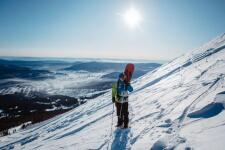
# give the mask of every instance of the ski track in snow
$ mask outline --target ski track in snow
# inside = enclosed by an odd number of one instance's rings
[[[110,90],[106,93],[66,113],[41,123],[35,125],[12,135],[6,136],[0,138],[0,149],[81,149],[88,150],[101,149],[123,150],[126,149],[149,149],[153,150],[174,149],[206,149],[212,147],[210,141],[216,139],[216,144],[219,150],[221,149],[225,142],[223,134],[225,130],[225,123],[224,114],[225,101],[220,101],[224,95],[220,93],[225,91],[225,82],[224,78],[225,74],[225,34],[199,48],[186,54],[181,56],[134,81],[133,84],[135,91],[130,94],[129,100],[130,124],[131,128],[124,130],[115,127],[117,117],[115,111],[112,110],[111,94]],[[219,112],[212,112],[217,104],[222,108]],[[206,134],[212,135],[207,139],[203,139]],[[219,100],[214,99],[220,92]],[[203,117],[211,113],[211,117]],[[199,137],[197,143],[195,137]],[[22,89],[28,92],[28,89]]]

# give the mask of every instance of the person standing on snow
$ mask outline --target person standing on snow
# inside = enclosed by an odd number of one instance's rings
[[[119,127],[128,128],[129,119],[128,102],[128,91],[131,92],[133,91],[133,89],[130,84],[125,82],[126,75],[125,77],[124,73],[120,73],[118,81],[117,80],[117,85],[113,85],[112,96],[112,101],[115,102],[116,110],[118,118],[118,121],[116,127]]]

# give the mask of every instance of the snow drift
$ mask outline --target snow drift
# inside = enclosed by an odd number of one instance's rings
[[[150,149],[154,150],[169,149],[192,149],[209,150],[215,148],[219,150],[224,149],[225,139],[225,113],[224,109],[225,103],[225,82],[224,78],[225,74],[225,33],[210,42],[164,65],[134,81],[133,84],[135,91],[130,94],[129,101],[130,122],[131,128],[124,130],[115,128],[116,117],[111,100],[111,91],[105,94],[92,100],[85,104],[69,112],[21,131],[12,135],[0,138],[0,149],[9,149],[13,148],[18,149],[77,149],[81,150],[92,149]]]

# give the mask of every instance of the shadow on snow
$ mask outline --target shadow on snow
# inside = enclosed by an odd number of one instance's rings
[[[213,117],[217,115],[223,111],[224,109],[224,107],[222,103],[214,102],[216,103],[212,102],[214,103],[211,103],[199,110],[191,113],[188,116],[188,117],[193,118],[208,118]]]
[[[124,150],[129,148],[127,148],[129,137],[128,139],[129,132],[130,134],[130,129],[118,129],[114,131],[114,139],[111,146],[111,150]]]

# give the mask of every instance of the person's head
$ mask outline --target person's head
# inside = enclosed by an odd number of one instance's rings
[[[124,73],[120,73],[119,75],[119,79],[123,81],[125,80],[125,76]]]

